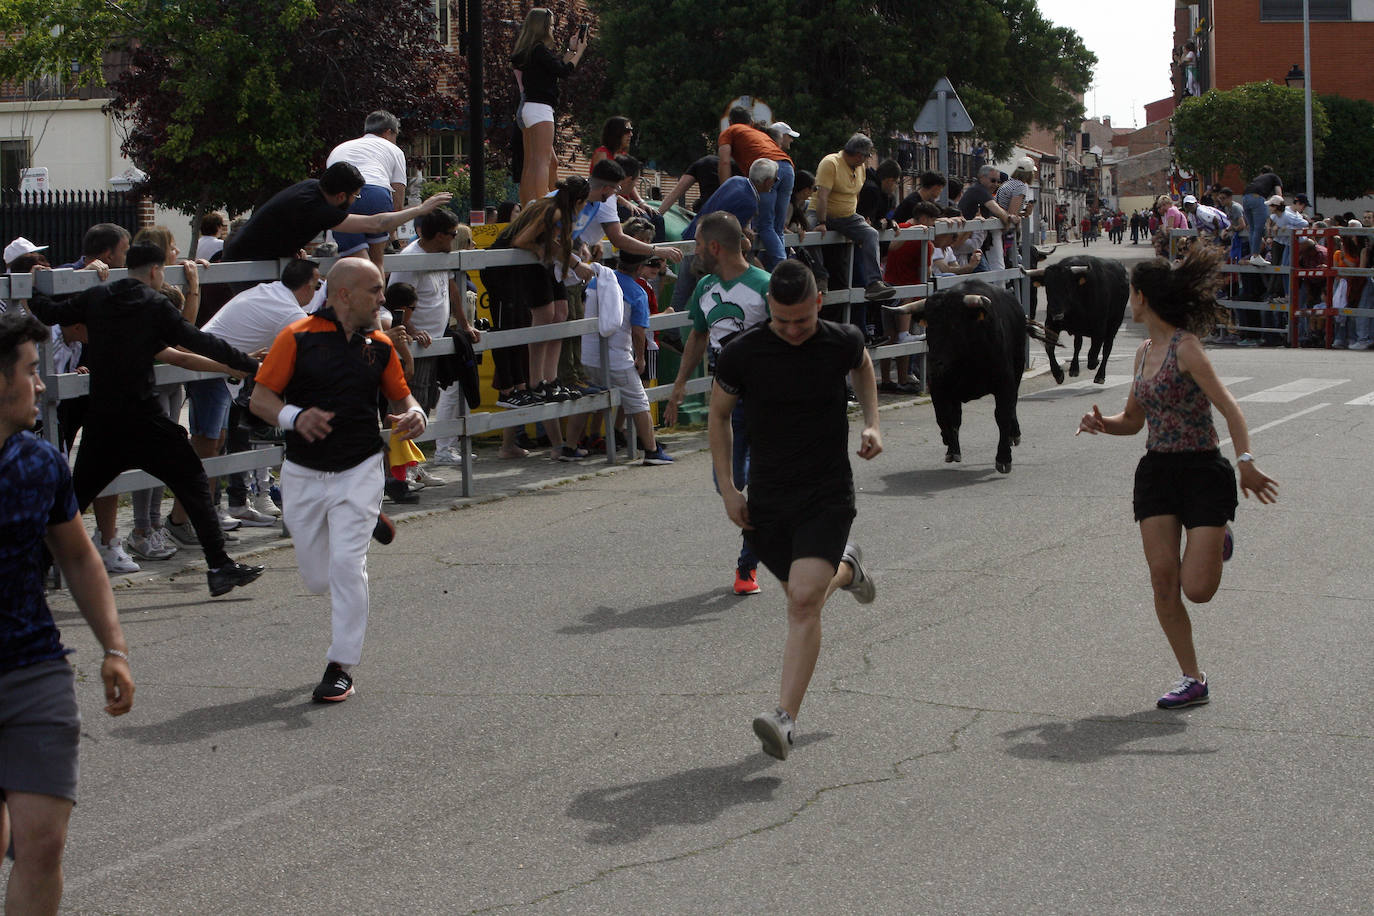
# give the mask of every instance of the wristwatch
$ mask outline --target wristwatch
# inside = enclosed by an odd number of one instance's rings
[[[1254,457],[1250,452],[1245,452],[1237,457],[1237,463],[1254,463]]]

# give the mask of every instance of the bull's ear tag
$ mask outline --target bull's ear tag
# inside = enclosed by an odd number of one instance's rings
[[[1078,281],[1079,285],[1085,285],[1087,281],[1087,277],[1080,277]]]

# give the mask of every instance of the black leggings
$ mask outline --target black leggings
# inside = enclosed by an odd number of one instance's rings
[[[84,512],[97,495],[122,472],[137,468],[161,479],[181,502],[198,536],[209,568],[214,570],[231,562],[224,549],[224,537],[212,502],[204,467],[190,444],[186,430],[166,417],[141,414],[102,416],[93,411],[86,416],[81,447],[78,451],[73,471],[73,485],[80,510]]]

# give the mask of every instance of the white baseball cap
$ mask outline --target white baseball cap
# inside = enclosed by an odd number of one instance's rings
[[[785,122],[779,121],[771,124],[770,128],[781,132],[793,138],[797,138],[801,135],[793,129]]]
[[[8,265],[23,255],[38,251],[46,250],[49,246],[39,246],[21,236],[12,241],[4,250],[3,256],[4,262]]]
[[[1197,204],[1198,200],[1195,196],[1191,195],[1187,195],[1182,199],[1182,204],[1186,205],[1189,204]]]

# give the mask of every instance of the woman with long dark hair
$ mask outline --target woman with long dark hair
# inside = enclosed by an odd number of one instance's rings
[[[1145,324],[1149,335],[1136,353],[1134,379],[1124,412],[1104,418],[1096,405],[1080,421],[1079,432],[1133,435],[1148,423],[1147,451],[1136,469],[1133,502],[1151,580],[1157,617],[1182,672],[1176,685],[1156,701],[1160,708],[1172,709],[1208,703],[1209,683],[1197,660],[1190,619],[1182,599],[1207,603],[1219,588],[1223,562],[1230,557],[1234,543],[1230,525],[1237,505],[1235,469],[1220,453],[1211,411],[1214,405],[1226,420],[1236,456],[1241,491],[1263,503],[1275,502],[1278,484],[1255,466],[1243,413],[1214,370],[1199,340],[1228,316],[1215,298],[1223,280],[1217,268],[1222,253],[1211,246],[1194,246],[1176,267],[1159,258],[1139,264],[1132,270],[1130,300],[1133,321]]]
[[[560,57],[550,49],[554,40],[552,11],[537,6],[528,13],[515,42],[511,59],[520,93],[520,101],[516,121],[522,132],[523,164],[520,186],[520,201],[525,204],[543,197],[556,182],[557,162],[554,154],[555,112],[559,99],[559,81],[572,73],[587,47],[586,33],[579,33]]]

